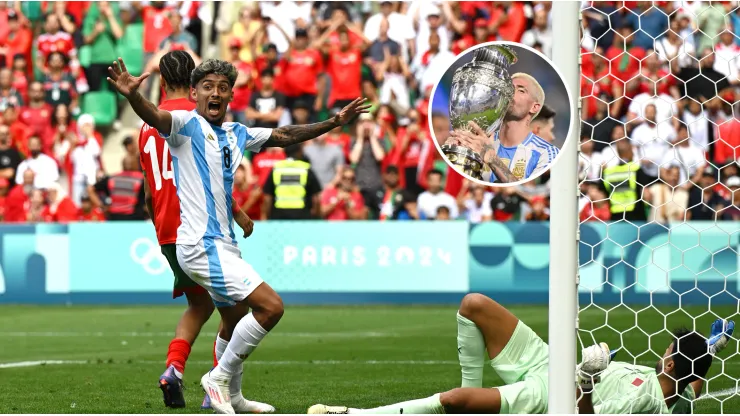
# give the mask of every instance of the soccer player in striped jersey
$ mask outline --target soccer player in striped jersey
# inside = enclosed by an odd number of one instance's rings
[[[463,300],[457,314],[457,336],[458,354],[462,375],[462,387],[428,397],[371,409],[362,409],[317,404],[308,409],[308,414],[441,414],[445,413],[468,414],[542,414],[548,412],[548,380],[549,356],[547,344],[530,328],[504,307],[486,296],[470,293]],[[690,413],[692,401],[699,397],[714,356],[729,344],[734,330],[734,322],[717,319],[711,326],[709,339],[688,329],[676,329],[665,352],[654,368],[611,360],[617,351],[610,351],[605,342],[583,349],[581,364],[574,370],[573,379],[577,387],[579,413],[592,414],[643,414]],[[482,388],[484,368],[487,361],[506,384],[493,388]]]
[[[201,378],[201,385],[208,396],[214,412],[231,414],[244,411],[245,399],[230,386],[232,380],[241,380],[244,361],[282,317],[284,311],[281,298],[241,256],[233,229],[233,179],[245,150],[257,152],[264,147],[287,147],[315,138],[351,121],[359,114],[368,112],[370,107],[362,97],[353,101],[328,120],[313,124],[281,127],[276,129],[247,127],[239,123],[224,123],[228,105],[233,98],[233,88],[238,74],[236,68],[228,62],[212,59],[206,60],[192,71],[190,79],[191,93],[196,103],[194,111],[168,111],[159,109],[138,92],[139,85],[150,73],[135,77],[128,72],[120,57],[109,69],[109,81],[128,101],[138,116],[166,139],[172,159],[174,179],[180,206],[180,225],[177,230],[176,253],[178,263],[190,278],[208,291],[222,318],[222,327],[218,336],[227,345],[216,367]]]
[[[511,76],[514,87],[514,95],[499,131],[491,137],[474,122],[470,120],[468,129],[452,131],[447,143],[465,146],[480,154],[490,174],[488,180],[492,183],[512,183],[522,181],[538,175],[549,167],[559,152],[558,148],[532,132],[531,122],[537,117],[545,102],[544,90],[532,76],[524,73],[517,73]]]
[[[163,393],[164,402],[167,407],[177,408],[186,407],[182,389],[182,380],[186,362],[192,346],[203,327],[214,311],[214,306],[208,292],[187,276],[178,263],[176,256],[176,248],[177,230],[180,225],[180,206],[175,187],[172,160],[167,143],[151,126],[145,124],[141,129],[139,137],[140,162],[146,177],[145,188],[146,204],[156,231],[158,243],[174,275],[173,299],[185,295],[189,305],[177,325],[174,338],[169,345],[165,372],[160,376],[159,386]],[[167,97],[158,108],[165,110],[184,110],[189,111],[195,109],[195,103],[189,100],[190,92],[190,74],[195,67],[193,58],[185,51],[171,51],[162,56],[159,63],[161,85]],[[235,210],[235,220],[242,228],[246,236],[251,232],[253,224],[247,215],[239,210]],[[247,402],[247,407],[251,410],[270,410],[271,406],[256,402]]]

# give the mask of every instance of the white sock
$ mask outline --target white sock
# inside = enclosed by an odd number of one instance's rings
[[[243,370],[242,363],[254,350],[267,333],[256,320],[251,312],[238,322],[226,349],[219,361],[218,365],[214,371],[219,375],[225,376],[231,379],[235,375],[240,374]]]
[[[458,353],[462,376],[461,387],[468,387],[481,388],[482,386],[484,368],[487,355],[484,338],[480,330],[475,323],[459,314],[459,311],[457,314],[458,333],[457,337]]]
[[[355,414],[444,414],[445,410],[440,401],[440,394],[435,395],[424,399],[413,400],[391,405],[370,409],[358,409],[350,408],[348,413]]]
[[[223,339],[218,336],[217,336],[215,348],[215,352],[217,361],[220,361],[223,354],[225,352],[228,345],[229,341]]]

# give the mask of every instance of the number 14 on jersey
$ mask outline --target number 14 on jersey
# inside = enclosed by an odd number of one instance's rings
[[[158,192],[162,187],[162,180],[170,180],[174,178],[172,164],[169,155],[169,148],[167,142],[164,141],[163,145],[162,169],[160,173],[160,166],[156,149],[156,140],[154,136],[149,136],[144,147],[144,152],[150,155],[151,165],[152,163],[152,170],[154,177],[155,187]],[[177,185],[173,182],[175,186]]]

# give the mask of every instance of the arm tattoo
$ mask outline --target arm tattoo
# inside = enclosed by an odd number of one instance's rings
[[[488,144],[483,147],[484,162],[489,166],[496,176],[497,180],[503,183],[512,183],[518,180],[496,154],[493,146]]]
[[[273,130],[271,135],[264,145],[264,147],[286,147],[319,137],[340,125],[333,118],[321,122],[304,125],[292,125],[280,127]]]

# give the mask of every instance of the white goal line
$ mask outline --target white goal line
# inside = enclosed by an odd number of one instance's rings
[[[244,365],[348,365],[352,364],[371,365],[458,365],[459,361],[445,360],[359,360],[355,361],[351,360],[309,360],[305,361],[293,360],[270,361],[266,360],[247,360]],[[94,364],[103,365],[108,363],[104,359],[100,364],[95,360],[39,360],[37,361],[27,361],[0,363],[0,369],[18,368],[51,365],[79,365]],[[163,365],[166,362],[162,360],[136,360],[131,362],[124,360],[115,361],[114,359],[113,364],[131,364]],[[193,361],[191,360],[187,362],[192,365],[212,365],[213,361]]]
[[[0,332],[0,338],[5,337],[173,337],[175,332],[149,332],[127,331],[115,332],[93,331],[32,331],[28,332],[20,331],[11,331],[9,332]],[[270,337],[319,338],[355,338],[400,337],[401,334],[394,332],[372,331],[366,331],[362,332],[279,332],[271,333]],[[201,332],[199,336],[215,337],[217,332]]]

